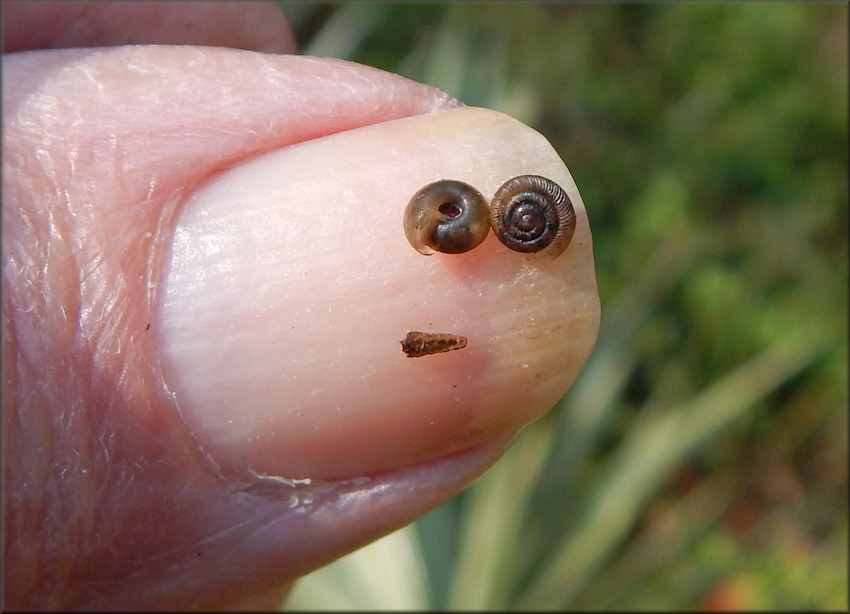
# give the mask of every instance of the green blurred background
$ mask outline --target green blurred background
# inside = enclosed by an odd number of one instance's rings
[[[544,133],[571,169],[590,215],[602,309],[600,339],[582,375],[557,408],[525,430],[505,458],[466,491],[413,525],[301,580],[285,607],[291,609],[762,609],[848,609],[848,385],[848,7],[847,3],[599,4],[282,4],[303,53],[349,59],[439,87],[468,104],[504,111]]]

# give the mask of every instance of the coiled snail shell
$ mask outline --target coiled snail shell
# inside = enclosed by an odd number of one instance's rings
[[[491,224],[500,241],[508,247],[519,252],[540,252],[554,258],[562,253],[569,244],[575,231],[576,219],[574,208],[566,192],[556,183],[544,177],[536,175],[522,175],[509,180],[499,188],[490,204]]]
[[[442,180],[427,185],[416,193],[407,206],[404,215],[404,231],[409,242],[422,254],[430,255],[436,251],[452,254],[459,254],[475,248],[486,238],[490,228],[490,215],[486,201],[479,191],[466,183],[455,180]]]

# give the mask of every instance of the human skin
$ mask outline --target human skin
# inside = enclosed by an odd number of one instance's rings
[[[216,48],[131,46],[24,52],[3,57],[3,310],[4,604],[7,609],[199,609],[269,607],[294,579],[409,522],[452,496],[498,459],[522,425],[549,409],[577,375],[596,338],[598,308],[587,217],[568,171],[542,137],[506,116],[463,106],[441,92],[374,69],[337,61]],[[577,206],[579,224],[570,249],[554,261],[509,251],[492,236],[469,254],[423,256],[405,242],[401,214],[410,196],[428,182],[450,174],[492,195],[502,182],[524,172],[546,174],[567,189]],[[398,343],[408,330],[464,334],[471,342],[464,350],[413,359],[404,356]],[[232,45],[270,50],[269,33],[246,43],[247,25]]]

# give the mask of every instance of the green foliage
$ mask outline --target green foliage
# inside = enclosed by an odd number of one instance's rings
[[[292,596],[292,608],[569,609],[847,609],[847,441],[848,9],[846,4],[741,3],[627,4],[381,4],[299,5],[283,4],[305,53],[335,56],[383,68],[444,89],[468,104],[501,110],[533,126],[549,138],[573,173],[590,215],[603,316],[601,335],[590,361],[560,407],[527,429],[504,458],[468,490],[405,530],[308,577]],[[354,582],[338,601],[321,600],[342,584]],[[381,575],[392,577],[393,592],[368,583]],[[389,568],[377,564],[373,552],[384,552]]]

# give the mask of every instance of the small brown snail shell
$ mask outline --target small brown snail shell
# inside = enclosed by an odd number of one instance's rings
[[[455,180],[442,180],[427,185],[416,193],[407,206],[404,215],[404,231],[409,242],[422,254],[430,255],[436,251],[452,254],[459,254],[475,248],[486,238],[490,228],[490,213],[485,199],[475,188],[463,182]]]
[[[573,206],[567,194],[559,185],[545,177],[534,175],[522,175],[509,180],[498,189],[490,205],[491,224],[500,241],[508,247],[519,252],[541,252],[551,257],[559,256],[570,243],[575,230],[576,218]]]

